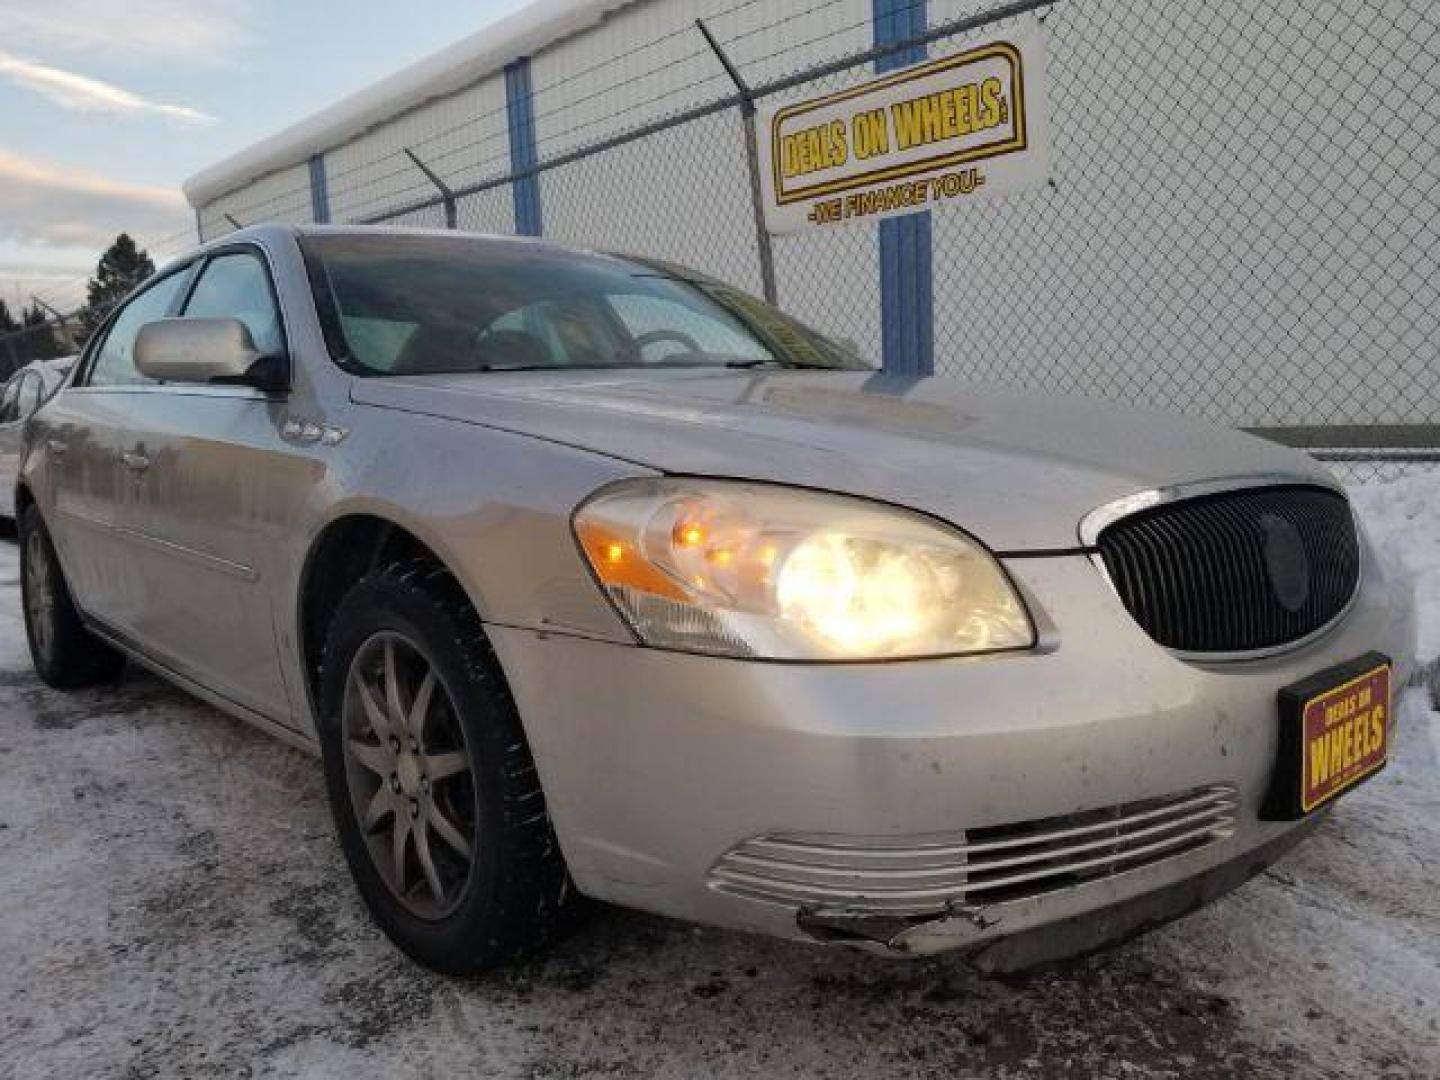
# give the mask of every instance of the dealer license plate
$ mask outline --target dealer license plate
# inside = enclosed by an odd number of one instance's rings
[[[1378,772],[1386,764],[1391,713],[1391,663],[1386,656],[1372,653],[1284,689],[1279,694],[1281,736],[1275,776],[1261,817],[1271,820],[1293,820],[1310,813]]]

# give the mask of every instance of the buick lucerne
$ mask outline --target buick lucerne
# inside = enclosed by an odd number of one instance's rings
[[[883,375],[833,340],[722,282],[660,262],[466,234],[267,226],[239,231],[167,266],[123,303],[91,340],[64,387],[29,419],[17,485],[25,623],[37,672],[56,688],[113,679],[127,659],[320,756],[341,847],[365,904],[399,948],[439,971],[478,971],[553,940],[589,897],[708,924],[904,955],[964,949],[983,968],[1020,967],[1102,946],[1195,908],[1269,864],[1385,763],[1413,636],[1409,598],[1375,558],[1340,486],[1310,458],[1241,433],[1097,402]]]

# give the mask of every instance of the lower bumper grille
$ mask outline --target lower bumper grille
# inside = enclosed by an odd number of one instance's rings
[[[745,897],[799,907],[901,915],[934,913],[953,905],[978,905],[1023,899],[1146,866],[1193,851],[1232,835],[1240,797],[1233,785],[1213,785],[1183,793],[1086,812],[927,837],[868,838],[821,835],[779,834],[753,838],[726,853],[711,869],[710,887]]]

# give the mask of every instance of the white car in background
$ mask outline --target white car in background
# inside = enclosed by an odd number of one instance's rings
[[[75,356],[54,359],[37,360],[15,371],[0,391],[0,490],[9,493],[14,491],[20,461],[21,435],[25,423],[62,385],[74,364]],[[0,500],[0,517],[11,519],[15,517],[12,498]]]

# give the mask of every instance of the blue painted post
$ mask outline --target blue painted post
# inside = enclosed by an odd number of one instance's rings
[[[930,375],[934,372],[933,323],[932,238],[930,211],[881,220],[879,230],[882,316],[882,352],[884,371],[907,375]],[[872,0],[873,34],[875,45],[906,40],[923,33],[927,27],[926,0]],[[926,58],[924,46],[916,46],[878,59],[875,64],[878,73],[918,62]]]
[[[312,219],[314,223],[325,224],[330,222],[330,213],[327,176],[323,154],[316,153],[309,158],[309,172],[312,206]]]
[[[507,111],[512,172],[518,176],[512,183],[516,233],[520,235],[541,236],[543,231],[538,176],[532,172],[522,176],[518,175],[534,169],[538,161],[530,68],[530,59],[522,58],[505,67]]]

